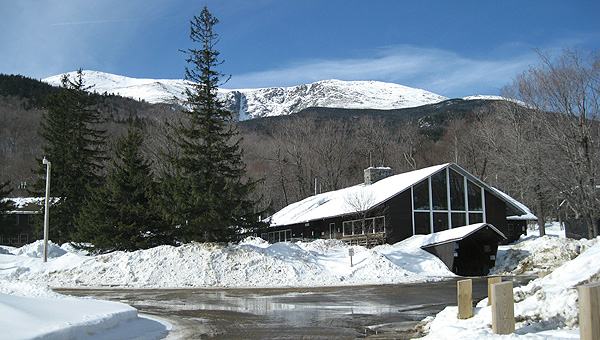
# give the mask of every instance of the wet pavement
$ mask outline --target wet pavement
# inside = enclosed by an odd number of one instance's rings
[[[173,325],[173,330],[166,339],[362,339],[401,339],[419,336],[419,321],[430,315],[434,315],[447,306],[456,304],[456,279],[429,283],[367,286],[308,288],[246,289],[55,289],[59,292],[76,296],[86,296],[126,303],[136,308],[142,313],[165,319]],[[473,278],[473,298],[476,302],[487,296],[487,278]],[[515,286],[526,284],[532,277],[510,277],[503,280],[512,280]]]

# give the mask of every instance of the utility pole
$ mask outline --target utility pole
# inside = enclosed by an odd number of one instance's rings
[[[49,200],[50,184],[51,162],[44,157],[42,163],[47,166],[46,179],[45,203],[44,216],[44,239],[43,258],[43,262],[47,262],[48,235],[49,209]]]

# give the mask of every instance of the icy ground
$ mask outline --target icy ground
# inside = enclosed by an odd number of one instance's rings
[[[348,255],[349,247],[339,241],[321,240],[309,243],[279,243],[270,245],[260,239],[250,238],[238,244],[222,245],[193,243],[178,247],[163,246],[135,252],[117,252],[92,257],[78,252],[68,245],[51,244],[48,263],[42,263],[42,245],[40,241],[20,248],[0,247],[0,323],[3,338],[19,339],[163,339],[172,327],[167,323],[141,315],[130,306],[114,302],[68,297],[56,293],[47,287],[120,287],[143,288],[202,287],[287,287],[380,284],[431,281],[454,276],[440,260],[419,248],[424,237],[417,236],[394,245],[386,245],[368,249],[354,246],[353,268]],[[491,329],[491,312],[486,300],[479,303],[473,319],[457,320],[457,307],[449,307],[428,320],[429,335],[425,339],[579,339],[576,285],[600,279],[600,246],[597,240],[572,240],[559,236],[563,232],[554,224],[547,232],[553,236],[538,237],[534,232],[513,245],[500,247],[494,274],[535,274],[541,271],[551,272],[548,276],[533,281],[527,286],[515,289],[515,314],[518,321],[516,334],[508,336],[493,335]]]

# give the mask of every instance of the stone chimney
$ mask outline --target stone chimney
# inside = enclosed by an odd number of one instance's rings
[[[393,175],[393,170],[389,167],[370,167],[364,170],[364,184],[369,185],[374,183],[382,179],[389,177]]]

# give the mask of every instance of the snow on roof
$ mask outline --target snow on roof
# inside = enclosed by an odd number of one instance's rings
[[[369,185],[361,184],[350,187],[313,196],[287,206],[282,209],[267,219],[272,227],[292,224],[305,223],[310,221],[344,215],[368,210],[386,201],[409,188],[413,185],[438,172],[445,168],[450,167],[478,183],[510,205],[523,212],[523,215],[510,217],[513,219],[520,219],[533,220],[537,219],[527,207],[499,190],[489,186],[454,163],[446,163],[388,177]],[[356,205],[349,204],[348,200],[360,201],[360,209],[356,209]]]
[[[532,213],[529,208],[520,202],[511,197],[507,194],[493,187],[490,187],[491,191],[492,191],[501,198],[508,203],[513,205],[520,210],[524,212],[524,214],[511,216],[507,216],[507,220],[538,220],[537,216]]]
[[[12,202],[12,207],[8,209],[8,213],[15,213],[30,212],[39,211],[41,206],[44,204],[44,197],[17,197],[15,198],[5,198],[0,200],[0,201],[5,202]],[[57,199],[52,198],[53,201]]]
[[[461,240],[465,238],[479,230],[485,227],[489,227],[504,238],[506,238],[504,234],[492,225],[487,223],[479,223],[461,227],[455,228],[447,230],[426,235],[422,240],[422,247],[430,246],[436,244],[441,244],[453,241]]]
[[[369,185],[361,184],[340,190],[328,192],[313,196],[292,204],[288,206],[271,216],[270,220],[271,226],[287,225],[307,222],[313,220],[354,213],[358,211],[345,202],[349,199],[355,198],[362,201],[362,211],[367,210],[384,202],[418,182],[434,174],[450,164],[446,163],[441,165],[434,166],[413,171],[388,177]]]

